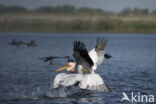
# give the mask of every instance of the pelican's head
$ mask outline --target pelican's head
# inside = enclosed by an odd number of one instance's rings
[[[75,70],[75,62],[67,62],[66,65],[56,70],[55,72],[59,72],[65,70],[66,68],[66,71],[70,72],[74,72]]]

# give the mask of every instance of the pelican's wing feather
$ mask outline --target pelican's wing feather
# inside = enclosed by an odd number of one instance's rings
[[[66,87],[74,85],[78,82],[82,80],[83,76],[82,74],[71,74],[61,73],[57,75],[56,76],[52,85],[52,88],[59,88],[61,86],[66,86]]]
[[[105,53],[104,57],[107,59],[111,58],[112,56],[106,53]]]
[[[74,51],[73,55],[77,63],[83,65],[85,63],[87,63],[92,66],[94,64],[92,60],[89,55],[84,43],[80,41],[74,41],[74,45],[73,43],[74,47]]]
[[[105,54],[104,50],[106,46],[108,41],[107,40],[106,38],[98,37],[97,40],[95,48],[92,49],[89,53],[89,55],[93,61],[94,65],[92,68],[94,70],[96,70],[97,66],[101,64],[103,62],[105,55]]]
[[[72,74],[61,73],[56,76],[52,85],[52,88],[59,88],[61,86],[66,86],[66,87],[74,85],[78,83],[79,87],[82,89],[90,90],[101,91],[106,91],[111,92],[111,89],[106,85],[101,77],[97,74]]]
[[[112,92],[111,88],[108,87],[103,80],[98,74],[88,74],[84,75],[83,79],[80,83],[79,85],[81,89],[93,90],[100,91],[105,91]]]
[[[108,40],[106,38],[102,37],[98,37],[97,40],[95,48],[96,51],[104,51],[105,48],[107,44]]]
[[[90,57],[94,60],[94,68],[95,66],[94,71],[96,68],[96,67],[102,63],[104,59],[105,53],[104,51],[108,41],[107,42],[106,38],[104,38],[98,37],[97,40],[95,48],[90,51],[89,53]]]

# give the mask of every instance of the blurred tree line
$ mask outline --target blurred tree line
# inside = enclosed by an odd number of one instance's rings
[[[29,13],[29,12],[32,13],[32,12],[39,13],[47,13],[62,14],[75,14],[79,13],[84,14],[82,13],[87,14],[95,14],[99,15],[112,14],[116,14],[120,16],[131,16],[144,15],[148,15],[152,14],[156,15],[156,10],[151,12],[150,13],[148,9],[142,9],[136,8],[132,9],[130,8],[126,8],[119,12],[120,13],[115,13],[106,11],[99,9],[95,9],[84,7],[78,9],[73,6],[67,5],[52,7],[54,6],[44,6],[37,8],[34,10],[29,10],[23,7],[19,6],[8,6],[0,5],[0,13],[26,13],[26,12]]]
[[[25,8],[20,6],[8,6],[0,5],[0,13],[5,13],[18,12],[24,12],[29,11]]]
[[[149,15],[150,14],[148,9],[142,9],[136,8],[132,9],[130,8],[126,8],[120,12],[119,15],[124,16],[131,16],[144,15]],[[154,13],[153,11],[152,13]]]

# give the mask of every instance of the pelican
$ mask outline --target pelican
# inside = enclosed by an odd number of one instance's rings
[[[50,62],[51,66],[53,63],[53,59],[61,58],[65,58],[66,59],[67,57],[67,61],[70,62],[70,60],[73,60],[69,57],[71,56],[63,56],[65,57],[57,56],[46,56],[48,57],[39,58],[45,62]]]
[[[69,73],[63,73],[57,74],[55,78],[54,79],[53,83],[51,87],[54,88],[58,88],[61,86],[69,87],[70,86],[77,85],[82,89],[100,91],[106,91],[110,92],[112,91],[111,88],[108,87],[103,80],[99,75],[95,73],[95,71],[99,65],[103,62],[104,58],[105,57],[110,58],[111,56],[107,54],[106,56],[104,51],[106,47],[108,41],[106,39],[102,38],[97,38],[96,46],[89,52],[88,52],[84,43],[80,41],[74,41],[73,46],[74,46],[73,51],[73,57],[75,58],[75,62],[68,62],[65,64],[67,65],[56,70],[56,72],[59,72],[66,69],[67,72],[71,72]]]

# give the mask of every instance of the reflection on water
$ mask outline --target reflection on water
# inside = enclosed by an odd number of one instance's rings
[[[156,65],[156,35],[154,34],[107,34],[103,35],[108,38],[109,41],[106,52],[112,55],[112,58],[108,60],[104,60],[104,63],[98,68],[96,72],[100,74],[106,83],[113,89],[113,93],[101,92],[103,93],[80,90],[74,93],[68,92],[63,93],[49,89],[54,78],[57,73],[54,72],[57,68],[65,64],[66,60],[60,59],[54,61],[53,65],[46,63],[42,62],[39,58],[47,56],[68,56],[72,56],[72,42],[75,40],[81,40],[86,43],[88,50],[91,50],[94,46],[96,42],[96,37],[102,35],[94,34],[69,34],[35,33],[0,33],[0,84],[1,82],[0,91],[0,103],[13,103],[18,104],[25,103],[23,104],[32,103],[40,103],[38,104],[47,103],[70,103],[68,104],[77,103],[100,103],[104,103],[108,104],[113,103],[121,103],[122,93],[123,91],[127,93],[135,92],[139,92],[143,93],[156,95],[155,84],[156,86],[156,69],[155,71]],[[24,41],[36,40],[38,47],[31,47],[23,46],[15,47],[8,44],[13,38]]]

